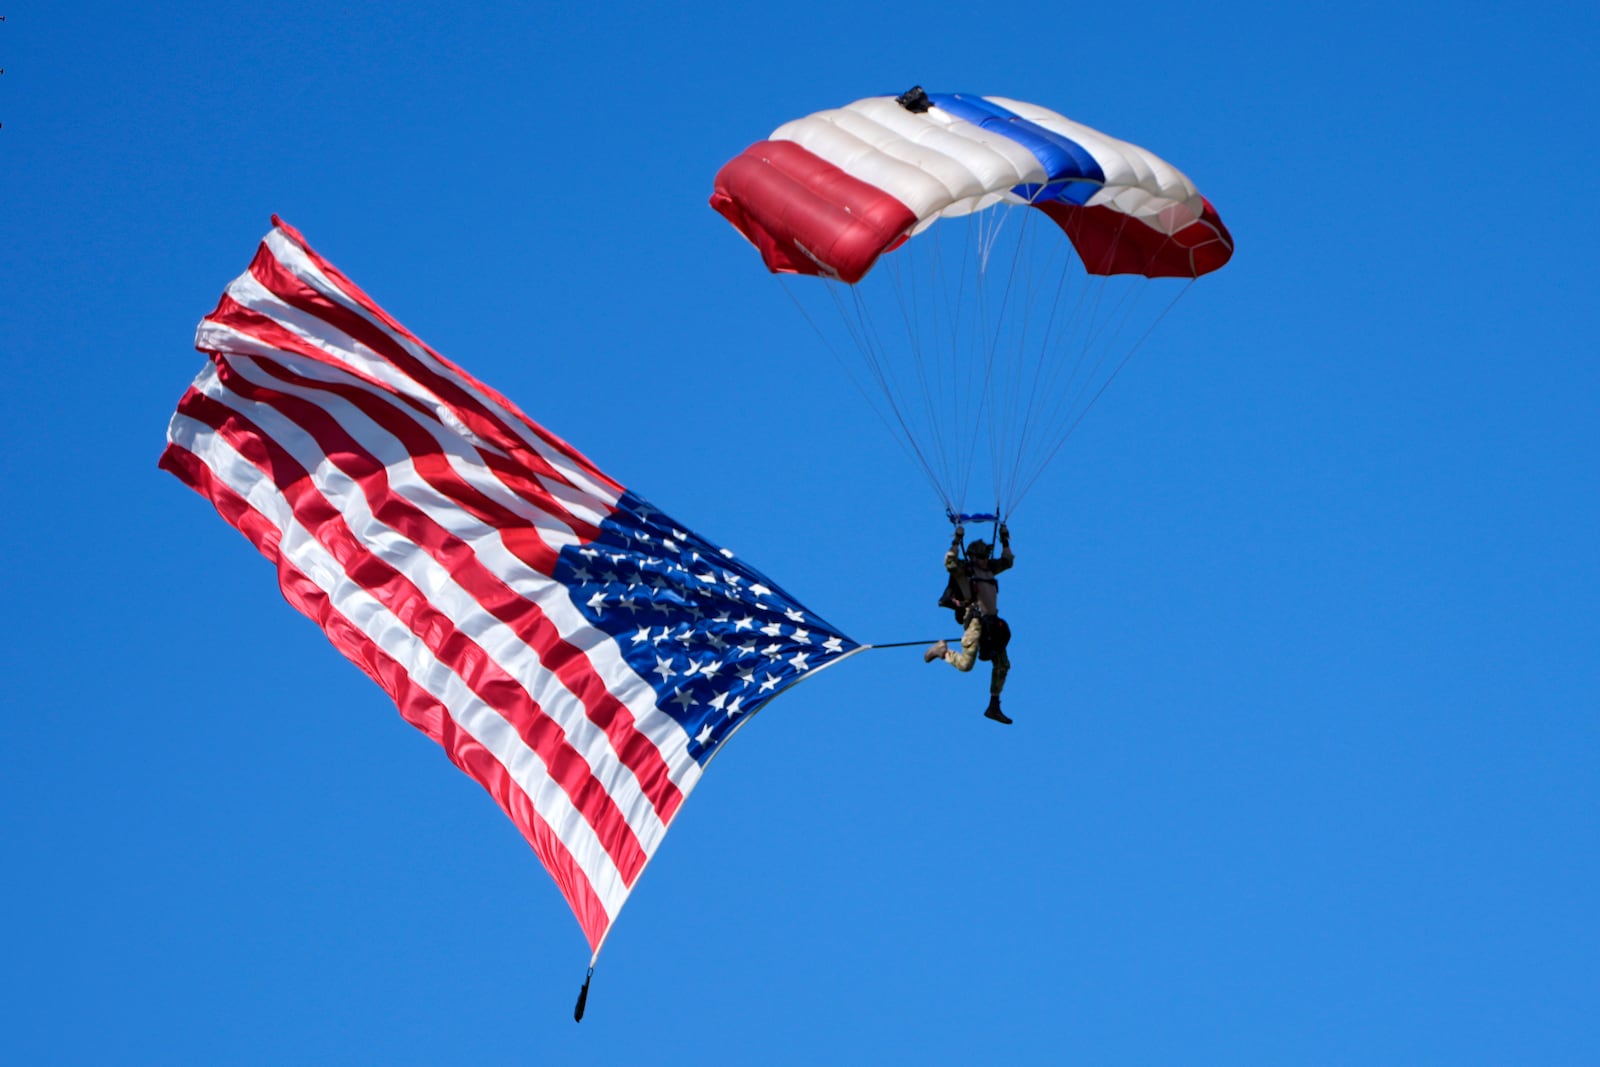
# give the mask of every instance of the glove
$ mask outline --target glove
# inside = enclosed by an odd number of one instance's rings
[[[1006,523],[1001,523],[999,527],[999,536],[1003,545],[1009,546],[1009,531]]]
[[[958,523],[955,528],[953,538],[953,543],[958,545],[963,542],[964,534],[964,527]]]

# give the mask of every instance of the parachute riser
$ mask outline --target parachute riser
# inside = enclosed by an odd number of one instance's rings
[[[993,522],[990,544],[997,544],[999,540],[999,529],[1006,522],[998,503],[992,513],[958,513],[949,508],[946,509],[947,518],[953,526],[962,526],[969,522]]]

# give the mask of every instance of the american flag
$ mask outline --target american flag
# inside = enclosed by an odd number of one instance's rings
[[[862,648],[750,566],[627,491],[567,444],[411,334],[277,217],[252,262],[198,327],[195,346],[210,359],[178,405],[160,464],[205,497],[277,567],[282,594],[392,697],[405,719],[442,746],[450,759],[485,788],[524,835],[572,908],[596,957],[624,902],[710,760],[750,717],[783,689]]]

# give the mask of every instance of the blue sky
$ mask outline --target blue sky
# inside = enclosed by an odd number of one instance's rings
[[[1587,5],[1165,5],[1029,12],[934,3],[757,7],[83,4],[0,10],[0,314],[10,680],[0,782],[7,878],[0,1058],[10,1062],[708,1063],[1583,1063],[1597,1044],[1600,765],[1600,435],[1589,257],[1600,236],[1583,177],[1595,168],[1597,14]],[[169,412],[200,365],[192,331],[278,212],[403,322],[657,504],[738,552],[861,641],[937,636],[946,526],[936,502],[745,245],[705,204],[719,164],[791,116],[914,84],[1034,100],[1173,159],[1216,204],[1239,246],[1231,265],[1196,285],[1074,436],[1015,524],[1018,563],[1002,594],[1013,627],[1010,731],[982,721],[983,680],[924,665],[914,650],[868,652],[784,695],[716,761],[616,925],[581,1026],[569,1014],[588,954],[574,919],[512,825],[276,592],[271,568],[199,498],[155,468]]]

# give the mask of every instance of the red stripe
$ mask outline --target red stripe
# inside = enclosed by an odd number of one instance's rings
[[[243,305],[226,296],[210,320],[278,349],[302,355],[368,383],[376,390],[402,404],[428,422],[438,424],[437,414],[405,395],[395,393],[389,385],[363,376],[345,365],[330,362],[324,353],[266,314]],[[538,480],[529,476],[526,469],[493,452],[477,449],[480,462],[492,469],[508,489],[534,507],[553,514],[570,527],[581,541],[591,541],[598,535],[598,528],[575,515]],[[549,573],[556,554],[541,542],[549,564],[536,566],[544,573]],[[545,463],[544,468],[550,478],[570,484]],[[366,390],[354,390],[357,395],[370,398],[373,394]],[[438,451],[429,434],[429,443],[423,450]],[[312,379],[296,378],[301,384],[310,384]]]
[[[751,146],[719,170],[710,204],[758,247],[768,268],[775,273],[828,274],[854,284],[868,271],[879,256],[899,243],[917,219],[913,212],[893,196],[827,162],[792,141],[763,141]]]
[[[406,336],[450,369],[442,375],[399,344],[380,324],[330,299],[276,258],[264,241],[249,268],[251,275],[280,300],[307,314],[312,315],[361,343],[444,401],[472,431],[501,446],[530,468],[571,485],[571,481],[554,468],[502,420],[500,412],[482,402],[460,383],[465,382],[491,396],[543,441],[614,492],[621,493],[621,487],[599,472],[586,458],[518,412],[514,406],[412,337]],[[365,295],[345,294],[370,304]],[[319,259],[306,248],[313,261]]]
[[[506,624],[581,701],[590,720],[600,726],[663,822],[668,822],[684,799],[656,745],[638,729],[633,713],[615,697],[579,648],[564,638],[538,605],[521,597],[477,557],[472,548],[405,499],[388,491],[387,469],[395,457],[375,455],[366,444],[355,439],[331,413],[313,400],[264,388],[244,379],[223,363],[224,385],[249,402],[268,405],[310,433],[321,450],[362,488],[375,517],[422,548],[450,572],[486,612]],[[296,378],[284,368],[256,360],[264,372],[293,388],[343,397],[397,439],[420,476],[451,503],[485,525],[497,530],[509,551],[538,572],[550,575],[557,555],[529,526],[529,521],[480,493],[451,466],[435,438],[396,408],[359,387]]]
[[[209,427],[269,478],[289,503],[296,518],[343,568],[346,577],[381,602],[482,700],[506,718],[545,764],[550,777],[564,790],[630,885],[648,858],[619,809],[583,757],[569,746],[557,723],[547,717],[521,684],[429,602],[428,597],[405,577],[364,546],[335,507],[318,492],[314,481],[293,456],[247,417],[195,391],[182,401],[178,412]]]
[[[278,569],[280,589],[290,604],[322,628],[333,645],[392,696],[403,718],[441,746],[450,760],[484,788],[519,829],[550,874],[577,917],[592,949],[597,948],[610,921],[586,874],[503,766],[479,743],[459,727],[435,698],[413,683],[403,667],[335,610],[324,591],[282,556],[279,530],[230,488],[217,479],[198,457],[174,444],[166,448],[159,465],[211,501],[225,521],[239,530]]]

